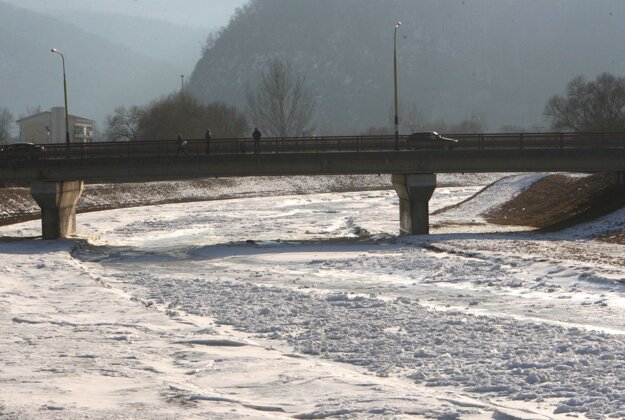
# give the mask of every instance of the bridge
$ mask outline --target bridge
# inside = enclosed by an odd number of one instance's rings
[[[616,182],[623,183],[625,171],[625,133],[519,133],[515,134],[450,134],[446,136],[458,140],[449,151],[445,143],[415,141],[411,136],[335,136],[262,139],[256,150],[252,139],[212,139],[208,148],[204,139],[190,139],[181,150],[176,140],[63,144],[45,145],[45,149],[23,154],[0,153],[0,182],[30,182],[31,194],[42,210],[42,235],[44,239],[54,239],[76,234],[75,209],[85,183],[124,183],[179,180],[214,177],[375,174],[391,174],[394,187],[400,199],[400,234],[427,234],[429,230],[428,202],[436,189],[436,173],[539,172],[614,172]]]

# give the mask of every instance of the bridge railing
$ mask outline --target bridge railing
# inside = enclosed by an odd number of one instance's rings
[[[201,156],[209,154],[254,154],[256,150],[253,140],[249,138],[231,138],[229,139],[212,139],[209,144],[203,139],[188,139],[182,147],[174,140],[168,140],[82,143],[46,145],[42,159],[57,159],[108,158],[157,157],[186,156]],[[295,153],[350,152],[385,150],[394,150],[394,136],[326,136],[324,137],[262,138],[258,146],[258,152],[263,154],[270,153]],[[406,136],[401,136],[404,141]]]
[[[518,150],[533,149],[602,148],[621,148],[625,147],[625,133],[517,133],[455,134],[445,134],[446,137],[453,138],[459,140],[456,149],[477,149],[481,150],[498,149],[514,149]]]
[[[0,152],[0,160],[53,159],[83,159],[87,158],[124,159],[151,157],[171,158],[173,156],[204,156],[208,154],[251,154],[256,153],[254,142],[251,138],[226,138],[210,140],[209,149],[204,139],[188,139],[182,148],[176,140],[81,143],[45,145],[45,150],[39,155],[27,154],[19,155]],[[464,150],[509,150],[625,148],[625,133],[492,133],[476,134],[450,133],[443,136],[457,140],[451,153],[459,153]],[[397,139],[392,135],[369,135],[365,136],[335,136],[272,138],[262,138],[257,149],[259,154],[292,153],[358,152],[422,150],[437,149],[436,145],[424,147],[415,147],[417,143],[409,141],[409,136],[401,136]]]

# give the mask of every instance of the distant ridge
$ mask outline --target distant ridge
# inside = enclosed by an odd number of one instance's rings
[[[541,114],[550,95],[562,93],[568,81],[581,73],[591,78],[602,72],[625,75],[625,25],[625,3],[621,0],[554,0],[550,1],[486,0],[326,0],[304,1],[282,0],[255,0],[235,16],[198,63],[193,73],[190,88],[199,99],[209,102],[220,100],[241,107],[245,106],[245,88],[252,85],[269,57],[279,57],[290,60],[306,76],[316,92],[318,105],[317,122],[326,134],[356,133],[372,126],[391,126],[393,87],[392,56],[394,24],[397,19],[403,22],[398,34],[399,98],[404,110],[402,131],[407,133],[413,120],[457,122],[471,116],[479,118],[494,132],[504,125],[546,130],[548,125]],[[417,112],[406,112],[415,104]]]
[[[64,52],[67,71],[69,107],[71,113],[91,118],[100,122],[119,105],[142,104],[180,87],[179,72],[172,66],[111,42],[51,16],[37,13],[0,2],[0,106],[8,107],[17,119],[29,107],[39,106],[46,109],[63,103],[62,69],[59,57],[50,53],[50,48],[55,47]]]
[[[202,54],[202,50],[210,29],[204,28],[183,26],[164,21],[127,15],[77,10],[65,10],[50,12],[56,18],[73,24],[85,31],[99,36],[106,39],[110,42],[123,46],[139,54],[176,69],[178,75],[183,74],[189,75]]]

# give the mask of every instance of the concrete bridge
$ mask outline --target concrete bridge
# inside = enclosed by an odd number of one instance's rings
[[[30,182],[33,197],[42,210],[42,235],[44,239],[55,239],[74,234],[76,230],[75,209],[85,183],[125,183],[221,177],[372,174],[390,174],[400,200],[400,233],[405,234],[427,234],[429,230],[428,201],[436,189],[436,173],[541,172],[614,172],[616,182],[622,182],[625,171],[625,133],[519,133],[515,134],[452,134],[446,136],[459,140],[450,151],[443,142],[422,142],[408,136],[361,136],[339,137],[275,138],[262,139],[256,151],[252,139],[213,139],[208,146],[203,139],[188,140],[182,151],[176,141],[147,141],[58,145],[46,145],[44,150],[20,155],[0,153],[0,181]]]

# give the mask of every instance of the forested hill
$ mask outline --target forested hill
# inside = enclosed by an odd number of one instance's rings
[[[307,77],[317,96],[317,126],[320,132],[340,133],[362,131],[372,126],[389,126],[392,112],[393,80],[392,52],[395,20],[403,21],[398,33],[399,83],[401,110],[418,109],[423,120],[453,122],[472,116],[479,116],[490,130],[497,130],[505,124],[529,128],[547,125],[542,115],[546,101],[553,94],[562,93],[568,81],[581,73],[591,78],[604,71],[620,75],[625,74],[625,3],[621,0],[424,0],[314,0],[252,0],[248,6],[240,10],[225,29],[217,35],[196,66],[189,87],[200,100],[210,102],[220,100],[245,108],[245,86],[253,86],[255,79],[269,58],[278,57],[288,60]],[[401,116],[402,122],[408,124],[417,117],[411,114]]]
[[[53,47],[59,48],[65,55],[69,111],[74,114],[100,121],[116,107],[121,105],[142,104],[180,87],[179,70],[165,62],[149,57],[82,29],[77,26],[47,14],[39,13],[0,2],[0,107],[8,107],[17,119],[28,109],[40,106],[42,110],[48,110],[51,106],[63,106],[63,89],[61,60],[59,56],[50,52]]]

